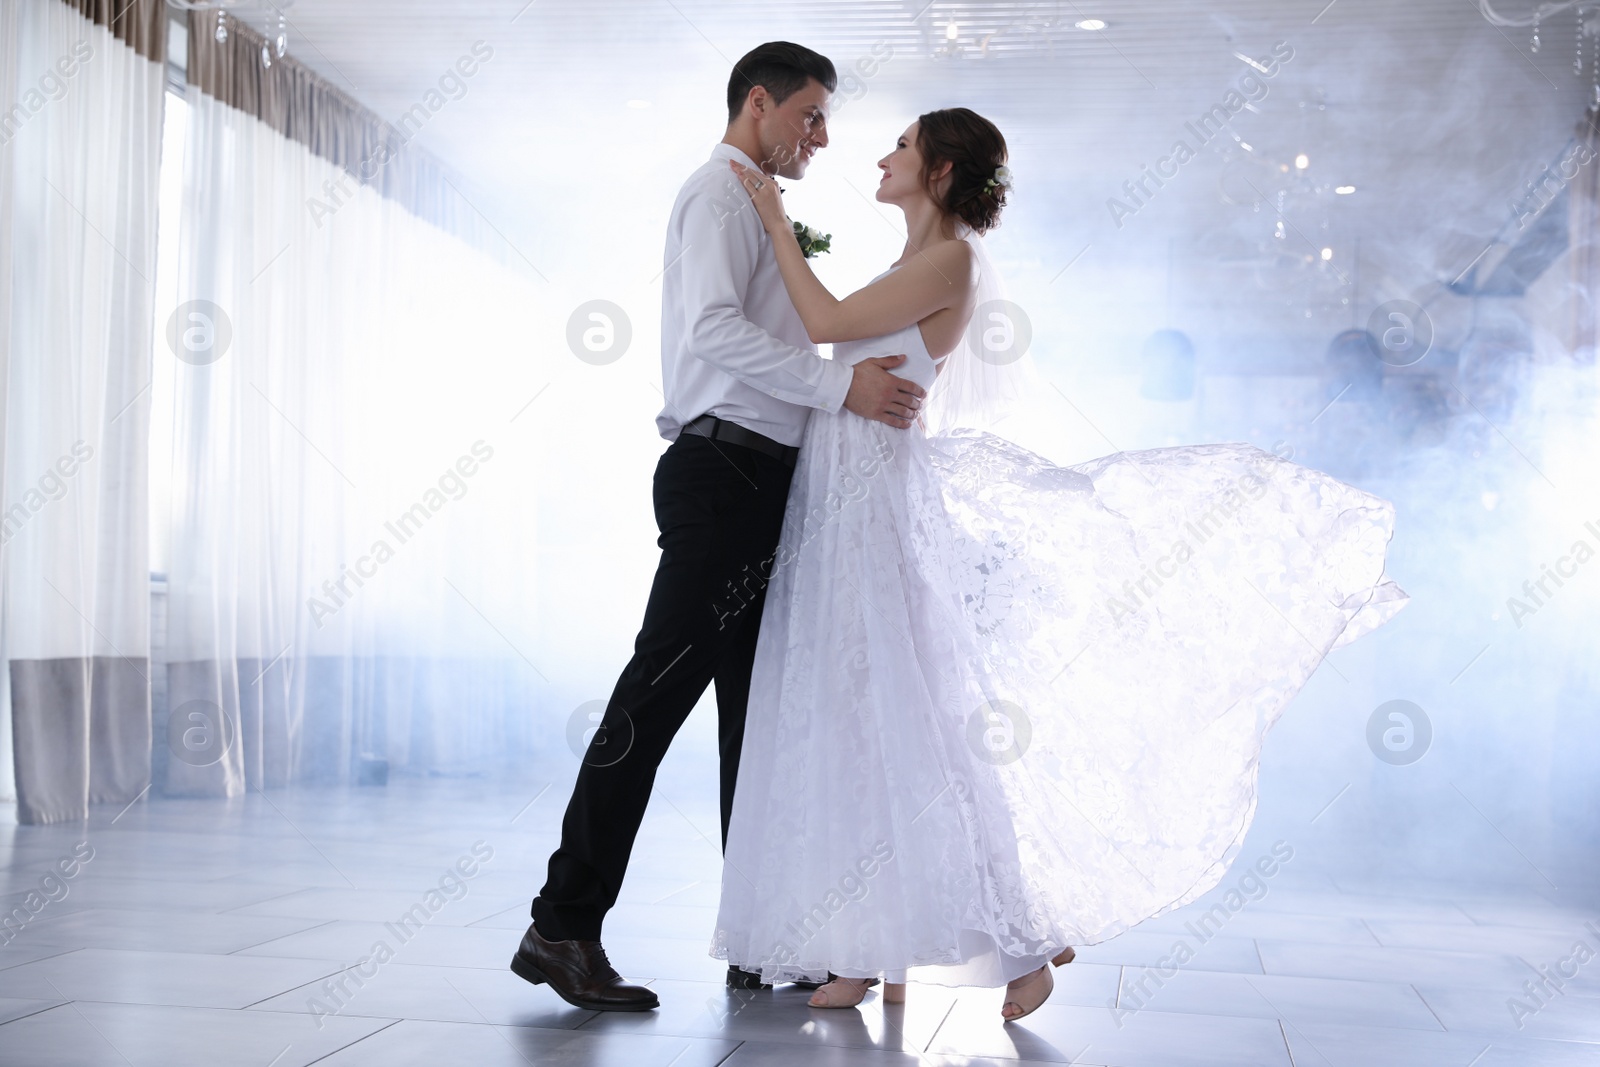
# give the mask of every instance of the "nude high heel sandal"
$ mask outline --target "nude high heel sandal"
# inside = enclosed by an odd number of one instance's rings
[[[1002,1014],[1007,1022],[1020,1019],[1036,1010],[1048,997],[1053,990],[1054,982],[1048,968],[1043,967],[1007,985],[1007,998],[1002,1007]],[[1075,950],[1069,945],[1049,961],[1055,967],[1063,966],[1075,960]]]
[[[1053,990],[1054,982],[1049,966],[1041,968],[1009,983],[1006,988],[1006,995],[1001,1014],[1006,1022],[1014,1022],[1030,1014],[1043,1004]]]
[[[869,980],[837,977],[816,989],[808,1001],[809,1006],[816,1008],[847,1008],[857,1006],[864,998],[869,988]]]
[[[868,990],[879,983],[880,979],[855,979],[835,977],[829,982],[817,988],[808,1002],[811,1007],[824,1008],[844,1008],[857,1006],[864,998]],[[902,983],[885,983],[881,999],[884,1004],[905,1004],[906,986]]]

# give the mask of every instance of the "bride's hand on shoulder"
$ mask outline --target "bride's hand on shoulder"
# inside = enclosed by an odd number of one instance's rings
[[[730,159],[730,165],[735,175],[751,199],[766,230],[770,233],[792,230],[792,225],[787,218],[777,184],[771,177],[759,171],[746,167],[737,161]]]

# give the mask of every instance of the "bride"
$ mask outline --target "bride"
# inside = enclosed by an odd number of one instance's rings
[[[1405,605],[1405,594],[1382,576],[1394,509],[1383,500],[1243,443],[1132,451],[1062,468],[982,429],[1030,391],[1029,364],[986,349],[975,314],[1000,294],[980,236],[998,223],[1008,186],[1006,142],[992,123],[962,107],[922,114],[883,160],[876,198],[903,210],[908,238],[902,256],[867,287],[838,300],[811,273],[772,181],[732,162],[774,245],[785,286],[811,337],[846,362],[905,352],[899,373],[929,390],[920,424],[903,431],[843,413],[812,412],[800,451],[760,630],[712,954],[772,982],[831,975],[810,1000],[814,1007],[853,1007],[881,977],[886,1001],[901,1000],[907,980],[1007,987],[1001,1015],[1010,1022],[1036,1010],[1053,988],[1049,964],[1195,898],[1220,882],[1255,813],[1257,764],[1265,732],[1329,651],[1378,626]]]

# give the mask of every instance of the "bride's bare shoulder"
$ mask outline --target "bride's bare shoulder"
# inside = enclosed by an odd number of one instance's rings
[[[965,284],[971,282],[977,272],[976,252],[966,240],[950,239],[926,246],[921,251],[931,265],[952,283]]]

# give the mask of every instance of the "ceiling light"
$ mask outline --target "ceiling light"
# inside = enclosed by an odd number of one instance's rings
[[[1102,30],[1107,27],[1107,23],[1103,20],[1090,18],[1082,20],[1075,23],[1075,27],[1082,30],[1095,31]]]
[[[1330,261],[1333,257],[1333,250],[1328,247],[1321,248],[1321,259],[1324,261]]]
[[[1306,154],[1302,153],[1295,156],[1294,164],[1297,169],[1306,169],[1309,165],[1309,159]]]
[[[945,30],[946,40],[953,41],[957,40],[959,32],[958,24],[951,22],[946,25]]]
[[[1233,54],[1240,60],[1268,77],[1272,77],[1275,72],[1271,69],[1258,61],[1247,56],[1240,52],[1236,51]]]
[[[1352,194],[1356,191],[1356,187],[1353,185],[1340,185],[1335,188],[1335,193],[1341,195],[1347,195]]]

